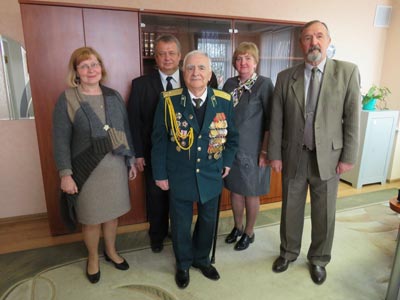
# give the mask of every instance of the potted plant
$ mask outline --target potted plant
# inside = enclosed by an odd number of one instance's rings
[[[379,104],[380,109],[387,109],[386,102],[385,98],[390,94],[391,94],[391,91],[386,87],[380,87],[376,85],[372,85],[374,86],[371,86],[367,93],[362,97],[362,101],[363,109],[366,110],[375,110],[378,101],[380,102],[380,106]]]

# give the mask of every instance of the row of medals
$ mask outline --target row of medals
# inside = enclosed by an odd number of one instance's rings
[[[226,141],[226,137],[228,133],[228,125],[224,113],[217,113],[213,121],[210,126],[209,136],[210,140],[208,148],[208,154],[209,154],[208,158],[210,159],[213,157],[218,160],[221,156]]]
[[[211,123],[209,135],[210,139],[208,149],[208,159],[219,159],[224,148],[224,145],[226,141],[226,137],[228,132],[227,128],[228,126],[227,121],[219,116],[220,118],[219,120],[215,120]],[[187,146],[188,124],[187,120],[180,121],[182,117],[181,113],[176,113],[177,124],[180,129],[180,135],[179,142],[182,147],[186,147]],[[170,139],[172,142],[176,141],[171,130],[170,135]],[[176,146],[176,149],[179,153],[182,149],[179,146]]]

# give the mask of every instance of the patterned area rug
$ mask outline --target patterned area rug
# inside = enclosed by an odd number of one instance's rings
[[[222,278],[215,282],[207,279],[196,269],[190,269],[191,281],[187,289],[181,290],[176,287],[174,280],[174,258],[171,245],[167,245],[162,253],[154,254],[147,247],[139,249],[121,251],[131,266],[128,271],[118,271],[110,264],[101,259],[101,281],[97,284],[93,285],[88,282],[84,274],[86,258],[76,259],[33,272],[33,275],[19,281],[8,288],[0,299],[4,300],[47,299],[136,299],[147,300],[166,299],[164,300],[252,299],[384,299],[387,287],[396,244],[397,232],[400,220],[398,215],[389,209],[387,194],[378,193],[371,196],[366,194],[346,199],[347,203],[342,203],[342,199],[338,200],[338,209],[332,262],[327,266],[327,281],[321,286],[315,285],[310,279],[306,257],[307,250],[310,242],[310,218],[306,218],[305,222],[301,255],[284,273],[276,274],[271,271],[272,263],[279,253],[279,224],[274,220],[280,211],[265,211],[260,214],[259,223],[269,216],[269,222],[259,225],[255,231],[256,241],[245,251],[238,252],[233,250],[233,246],[224,243],[224,237],[231,227],[231,218],[222,219],[217,251],[216,266]],[[51,256],[51,252],[42,249],[42,254]],[[6,263],[0,260],[0,268]],[[364,199],[359,205],[359,197]],[[4,275],[13,276],[9,273]]]

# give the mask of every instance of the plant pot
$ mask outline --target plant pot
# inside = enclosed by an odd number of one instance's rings
[[[364,104],[363,104],[362,108],[363,110],[367,110],[372,111],[376,109],[376,105],[377,99],[374,98],[372,99],[368,102]]]

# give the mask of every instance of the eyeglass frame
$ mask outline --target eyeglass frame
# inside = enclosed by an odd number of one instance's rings
[[[101,63],[99,62],[94,62],[89,65],[90,64],[84,64],[76,67],[76,69],[87,71],[89,71],[91,69],[98,69],[96,68],[101,67]]]

